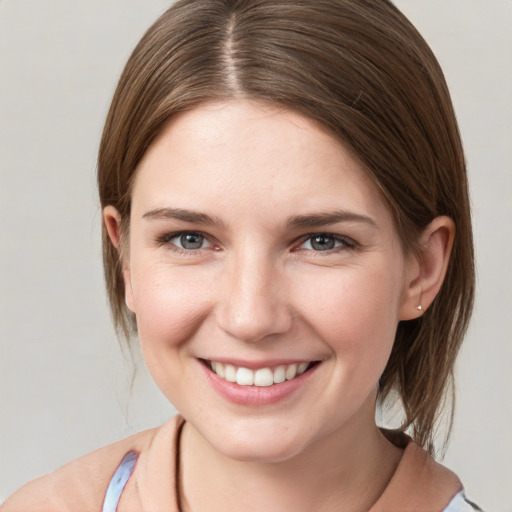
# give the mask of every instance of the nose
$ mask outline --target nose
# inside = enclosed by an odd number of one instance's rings
[[[282,271],[267,258],[253,254],[246,254],[233,260],[226,272],[222,301],[218,304],[217,315],[217,323],[225,332],[242,341],[250,343],[254,343],[275,335],[286,333],[291,329],[293,317],[292,308],[287,299],[286,282]]]

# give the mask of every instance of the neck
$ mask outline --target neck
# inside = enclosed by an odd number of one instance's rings
[[[209,444],[193,426],[186,424],[182,433],[180,465],[180,499],[182,512],[219,512],[239,511],[242,505],[245,512],[261,511],[282,512],[293,510],[299,512],[342,510],[349,512],[363,512],[369,510],[385,489],[399,462],[402,452],[386,440],[372,418],[354,418],[353,424],[331,433],[294,457],[281,462],[237,461],[225,456]]]

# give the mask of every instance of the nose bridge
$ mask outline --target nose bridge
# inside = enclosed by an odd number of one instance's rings
[[[234,254],[226,270],[226,292],[219,307],[219,322],[222,328],[231,335],[243,341],[250,342],[256,342],[274,334],[283,333],[290,329],[292,315],[286,292],[285,277],[278,261],[273,258],[261,247],[248,246]]]

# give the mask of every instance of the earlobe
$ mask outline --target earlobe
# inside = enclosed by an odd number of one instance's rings
[[[446,216],[441,216],[434,219],[423,232],[420,241],[420,251],[410,266],[410,271],[406,281],[406,288],[404,292],[404,297],[399,316],[399,320],[410,320],[421,316],[434,300],[441,287],[445,277],[447,269],[455,235],[455,225],[452,219]]]
[[[117,250],[121,261],[123,278],[125,291],[125,299],[126,305],[130,311],[135,312],[133,292],[130,267],[127,255],[121,243],[121,216],[116,208],[111,205],[107,205],[103,210],[103,220],[110,239],[113,245]]]

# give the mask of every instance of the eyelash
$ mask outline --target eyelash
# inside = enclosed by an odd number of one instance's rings
[[[323,255],[327,255],[339,252],[341,250],[353,250],[357,248],[357,243],[352,239],[348,237],[334,234],[321,232],[311,234],[301,237],[300,242],[294,246],[293,252],[302,251],[310,251],[319,256]],[[199,253],[200,250],[212,248],[215,250],[219,250],[206,234],[198,231],[178,231],[180,232],[167,233],[157,238],[157,242],[159,246],[163,246],[179,254],[188,256]],[[179,246],[171,242],[183,236],[195,236],[200,237],[205,241],[209,243],[210,247],[200,247],[196,249],[187,249]],[[324,250],[305,249],[300,247],[308,241],[311,241],[316,238],[323,238],[332,240],[336,244],[341,244],[336,247]]]

